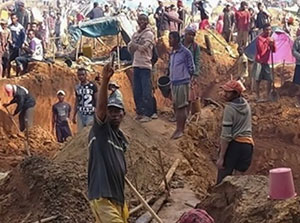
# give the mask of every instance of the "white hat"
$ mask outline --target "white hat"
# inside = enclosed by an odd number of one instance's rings
[[[62,94],[64,96],[65,96],[65,92],[62,90],[58,90],[57,95]]]

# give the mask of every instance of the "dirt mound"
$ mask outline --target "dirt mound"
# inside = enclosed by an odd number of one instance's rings
[[[207,210],[209,214],[213,216],[216,222],[221,223],[246,223],[250,222],[271,223],[293,223],[300,222],[300,217],[299,198],[291,199],[283,201],[273,201],[268,198],[268,181],[267,177],[261,176],[243,176],[239,177],[228,177],[219,185],[213,188],[211,194],[202,202],[198,206]]]
[[[81,166],[77,165],[76,162],[66,162],[58,164],[41,157],[31,157],[25,159],[5,180],[4,184],[0,186],[0,190],[2,195],[0,199],[1,207],[1,218],[3,222],[20,222],[27,217],[26,222],[37,221],[40,217],[41,219],[52,216],[59,215],[59,218],[51,222],[92,222],[92,220],[88,201],[86,200],[84,191],[86,187],[87,177]]]
[[[202,109],[200,113],[196,114],[188,125],[188,130],[185,136],[180,143],[180,150],[188,161],[190,165],[191,169],[187,169],[187,170],[184,174],[191,187],[196,191],[199,196],[203,196],[207,193],[207,189],[215,184],[217,168],[213,162],[215,159],[217,152],[217,145],[214,139],[216,139],[220,130],[220,125],[219,121],[221,116],[221,109],[217,108],[214,106],[207,106]]]

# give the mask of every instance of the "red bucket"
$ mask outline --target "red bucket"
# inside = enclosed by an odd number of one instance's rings
[[[292,198],[296,196],[293,178],[291,169],[289,168],[277,168],[269,171],[269,197],[272,199],[278,200],[282,200]]]

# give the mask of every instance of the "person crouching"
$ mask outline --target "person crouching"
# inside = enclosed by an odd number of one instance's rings
[[[250,105],[248,103],[244,97],[243,99],[242,93],[245,89],[240,81],[231,80],[222,87],[224,91],[224,98],[228,104],[225,107],[223,116],[221,137],[220,142],[220,147],[219,157],[216,164],[218,168],[217,184],[221,183],[224,178],[229,175],[232,175],[233,171],[244,172],[248,169],[251,163],[252,159],[253,150],[254,142],[252,136],[252,118]]]

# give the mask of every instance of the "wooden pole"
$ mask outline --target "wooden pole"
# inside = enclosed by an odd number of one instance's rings
[[[167,190],[168,196],[170,196],[170,190],[169,185],[167,179],[167,175],[166,177],[165,172],[162,159],[161,155],[161,151],[159,149],[158,151],[158,156],[162,172],[163,176],[163,181],[165,185],[165,189]]]
[[[171,167],[168,172],[166,176],[166,180],[168,184],[169,183],[176,170],[180,163],[180,159],[176,159],[176,160]],[[159,187],[159,191],[163,191],[165,187],[165,182],[162,182]]]
[[[120,43],[119,32],[117,35],[117,50],[118,64],[118,69],[122,68],[121,67],[120,62]]]
[[[125,181],[140,201],[144,206],[150,213],[155,220],[159,223],[163,223],[163,222],[159,217],[153,210],[140,194],[134,187],[129,180],[125,177]]]

